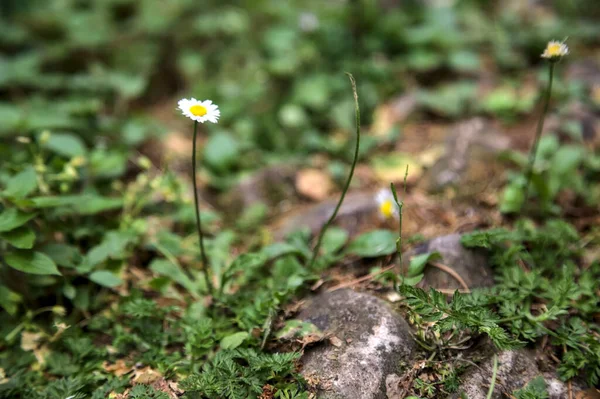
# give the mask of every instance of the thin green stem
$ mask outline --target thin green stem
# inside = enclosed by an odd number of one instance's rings
[[[196,215],[196,224],[203,267],[203,273],[208,292],[212,297],[213,293],[213,287],[210,281],[209,274],[210,265],[208,259],[205,249],[201,224],[201,219],[199,205],[196,172],[196,152],[197,132],[198,122],[194,122],[193,140],[192,163],[192,175],[194,191],[194,195]]]
[[[356,134],[357,137],[355,146],[354,157],[348,178],[344,187],[339,201],[333,213],[321,230],[309,264],[311,268],[313,267],[319,252],[323,237],[328,228],[335,218],[342,204],[350,185],[358,158],[360,142],[360,112],[356,84],[352,74],[346,73],[350,79],[352,87],[355,104]]]
[[[402,231],[403,215],[403,211],[404,201],[399,201],[398,198],[394,183],[390,183],[390,187],[395,202],[398,207],[399,229],[398,239],[396,241],[396,248],[398,256],[398,265],[400,271],[402,267]],[[408,171],[409,165],[407,165],[404,177],[404,194],[406,194],[407,181]]]
[[[493,369],[492,380],[487,394],[486,399],[491,399],[492,397],[495,386],[496,379],[498,367],[498,360],[497,355],[494,355],[493,362]]]
[[[526,204],[529,197],[529,188],[531,180],[538,147],[541,136],[542,135],[545,118],[548,110],[551,96],[554,72],[555,62],[550,61],[549,66],[549,78],[544,100],[543,109],[537,124],[534,141],[529,153],[528,165],[526,175],[526,182],[524,200],[523,204]]]

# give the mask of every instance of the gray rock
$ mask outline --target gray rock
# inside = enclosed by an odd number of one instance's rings
[[[491,269],[486,255],[484,251],[466,248],[460,243],[461,237],[460,233],[437,237],[417,247],[403,255],[404,268],[408,267],[411,257],[416,255],[438,251],[442,257],[440,263],[454,270],[464,281],[470,289],[485,287],[489,287],[494,285],[493,273]],[[419,285],[421,287],[432,287],[438,289],[459,289],[463,288],[459,281],[451,275],[444,271],[430,265],[425,267],[424,278]]]
[[[486,178],[480,174],[490,168],[491,155],[509,148],[511,142],[487,121],[481,118],[473,118],[456,124],[449,132],[445,144],[444,155],[424,174],[423,178],[419,184],[431,192],[441,192],[447,187],[460,187],[469,186],[467,182]]]
[[[386,399],[386,381],[391,381],[390,375],[396,374],[396,370],[402,360],[407,361],[415,349],[408,324],[401,318],[383,301],[370,295],[346,289],[333,292],[314,297],[298,317],[314,324],[320,329],[336,338],[331,339],[336,345],[329,343],[320,345],[307,350],[302,359],[304,377],[319,389],[319,398],[330,399]]]
[[[313,235],[316,235],[332,214],[339,199],[340,198],[336,197],[317,204],[311,205],[284,217],[278,223],[275,228],[274,236],[275,240],[282,240],[286,236],[293,231],[304,227],[308,227]],[[375,194],[368,192],[350,192],[346,196],[335,220],[335,224],[347,230],[351,236],[359,231],[359,227],[362,221],[367,220],[371,221],[377,209],[377,204],[375,200]]]
[[[530,381],[539,376],[544,377],[550,399],[562,399],[567,397],[568,388],[566,384],[561,381],[552,373],[542,373],[539,369],[533,355],[528,350],[512,350],[498,353],[498,366],[495,386],[492,398],[497,399],[510,396],[515,390],[525,387]],[[485,399],[491,382],[493,371],[493,358],[491,357],[477,367],[473,367],[462,379],[463,383],[458,392],[453,398],[459,399],[463,392],[469,399]],[[573,383],[573,394],[582,391],[583,387]]]
[[[242,210],[257,203],[262,203],[272,208],[280,205],[286,199],[295,197],[295,183],[296,168],[290,165],[275,165],[260,170],[242,180],[224,196],[220,200],[221,205],[226,209],[231,210],[230,214],[234,216]]]

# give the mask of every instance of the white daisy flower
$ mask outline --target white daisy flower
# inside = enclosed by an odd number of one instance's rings
[[[548,43],[541,57],[547,59],[554,60],[562,57],[568,54],[569,52],[568,46],[563,42],[555,41],[553,40]]]
[[[378,208],[380,216],[384,219],[388,219],[392,217],[399,218],[399,208],[394,199],[393,195],[389,189],[380,189],[375,198],[378,204]]]
[[[213,104],[211,100],[200,101],[193,98],[189,99],[181,99],[178,103],[178,108],[182,111],[183,115],[195,121],[203,123],[208,121],[216,124],[220,116],[220,112],[217,105]]]

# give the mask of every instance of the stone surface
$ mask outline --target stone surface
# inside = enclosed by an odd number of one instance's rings
[[[526,350],[501,351],[498,355],[498,367],[494,392],[491,398],[496,399],[508,397],[516,390],[524,387],[533,379],[539,376],[543,376],[551,399],[562,399],[568,397],[568,389],[566,384],[561,381],[553,373],[542,373],[539,369],[532,353]],[[457,393],[452,398],[460,399],[460,394],[464,393],[470,399],[486,399],[493,372],[493,358],[491,357],[477,367],[473,367],[462,378],[463,383]],[[572,384],[573,393],[575,394],[585,389],[577,384]]]
[[[434,192],[442,191],[447,187],[463,187],[472,180],[478,180],[485,171],[489,169],[493,154],[509,148],[510,144],[509,139],[493,128],[489,122],[481,118],[474,118],[456,124],[449,132],[445,143],[444,154],[425,174],[420,185],[429,191]]]
[[[244,179],[224,196],[220,201],[224,208],[231,210],[233,214],[238,213],[250,206],[258,203],[262,203],[271,207],[279,206],[284,200],[295,197],[295,184],[296,168],[289,165],[275,165],[263,169]]]
[[[301,209],[283,217],[275,227],[274,239],[281,240],[290,233],[304,227],[308,227],[313,235],[317,234],[318,232],[332,214],[339,199],[336,195],[336,197]],[[374,215],[377,210],[377,204],[375,200],[375,194],[370,192],[350,192],[346,196],[336,218],[335,224],[344,228],[348,231],[351,236],[358,231],[361,221],[368,220],[373,220]]]
[[[311,322],[323,331],[337,338],[338,347],[330,342],[308,349],[302,359],[304,377],[319,389],[318,397],[325,399],[386,399],[386,381],[391,381],[401,360],[408,361],[415,348],[408,324],[400,317],[383,301],[370,295],[346,289],[323,294],[314,298],[299,315],[300,319]]]
[[[437,237],[422,244],[404,254],[403,259],[405,268],[407,267],[411,258],[416,255],[438,251],[442,256],[440,263],[454,270],[464,281],[470,289],[476,288],[493,286],[494,282],[493,278],[493,274],[484,251],[466,248],[461,245],[461,234],[453,234],[449,235]],[[425,267],[424,278],[419,285],[421,287],[432,287],[438,289],[460,289],[464,287],[452,276],[446,272],[430,265]]]

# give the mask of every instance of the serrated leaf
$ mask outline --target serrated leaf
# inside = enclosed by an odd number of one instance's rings
[[[35,241],[36,236],[33,230],[26,226],[22,226],[22,227],[6,232],[0,234],[0,237],[5,240],[10,244],[15,247],[21,249],[31,249]]]
[[[90,274],[89,277],[90,280],[98,284],[109,288],[113,288],[118,286],[123,283],[122,279],[113,273],[109,271],[105,270],[99,270],[101,271],[96,271]]]
[[[37,176],[33,166],[28,166],[8,180],[6,188],[2,194],[7,197],[18,198],[24,198],[33,192],[37,187]]]
[[[5,232],[10,231],[23,225],[35,216],[35,214],[22,212],[14,208],[10,208],[4,210],[0,215],[0,232]]]
[[[220,345],[221,349],[234,349],[240,346],[249,336],[248,332],[238,332],[225,337],[221,340]]]
[[[17,270],[30,274],[45,275],[61,275],[57,268],[57,267],[53,260],[46,255],[40,252],[20,250],[21,251],[12,251],[5,255],[5,262],[10,266]]]

